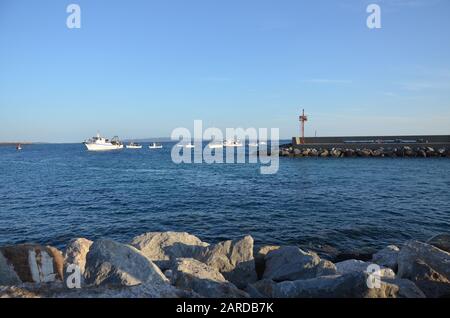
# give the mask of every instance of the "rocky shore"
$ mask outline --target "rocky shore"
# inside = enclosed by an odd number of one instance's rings
[[[292,146],[292,144],[288,144],[280,146],[279,155],[285,157],[332,157],[336,158],[349,157],[388,157],[393,158],[397,157],[420,158],[437,158],[439,157],[450,158],[450,148],[441,147],[437,149],[430,147],[412,147],[408,146],[394,147],[382,147],[370,149],[368,148],[351,148],[327,147],[320,147],[322,146],[315,147],[304,145],[300,147],[298,146]]]
[[[409,241],[400,246],[388,246],[372,255],[370,260],[347,259],[338,261],[319,257],[316,253],[293,246],[254,246],[253,238],[248,236],[215,244],[209,244],[190,234],[177,232],[154,232],[143,234],[132,239],[126,244],[104,239],[93,241],[83,238],[72,239],[62,252],[54,247],[32,244],[24,244],[0,247],[0,297],[91,298],[95,297],[106,298],[158,298],[162,297],[185,298],[211,297],[218,298],[300,298],[348,297],[357,298],[434,298],[450,296],[450,234],[437,235],[426,242]]]

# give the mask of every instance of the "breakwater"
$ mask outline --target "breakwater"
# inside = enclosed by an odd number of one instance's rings
[[[450,145],[445,144],[429,145],[421,145],[381,144],[353,143],[355,144],[307,144],[299,145],[287,144],[280,146],[280,156],[287,157],[332,157],[337,158],[350,157],[387,157],[394,158],[398,157],[421,158],[450,158]]]

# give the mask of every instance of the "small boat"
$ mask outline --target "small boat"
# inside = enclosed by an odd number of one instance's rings
[[[257,147],[260,145],[258,143],[252,142],[254,143],[249,143],[248,146],[251,147]]]
[[[22,150],[21,144],[17,144],[16,146],[16,150]]]
[[[242,142],[241,142],[238,140],[227,140],[224,142],[224,146],[227,147],[241,147],[243,146]]]
[[[126,145],[126,148],[129,149],[142,149],[142,145],[137,143],[131,142],[130,144]]]
[[[208,144],[208,148],[213,149],[218,149],[223,148],[223,143],[212,142]]]
[[[162,144],[153,142],[153,144],[152,142],[149,146],[149,149],[159,149],[163,148]]]
[[[103,137],[102,138],[98,132],[97,135],[86,141],[84,143],[88,150],[89,151],[107,151],[123,149],[124,146],[117,136],[114,137],[110,140]]]

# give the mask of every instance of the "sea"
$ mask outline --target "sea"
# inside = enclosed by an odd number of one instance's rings
[[[139,234],[156,231],[185,231],[197,236],[204,241],[211,243],[252,235],[256,245],[274,244],[346,252],[370,252],[390,244],[401,244],[409,239],[425,240],[436,234],[450,231],[450,160],[445,158],[279,158],[279,171],[274,174],[260,174],[260,163],[175,164],[170,157],[174,143],[163,143],[164,149],[148,149],[148,143],[140,150],[126,149],[104,153],[88,152],[83,144],[43,144],[25,145],[21,151],[16,151],[14,146],[0,146],[0,245],[30,242],[51,245],[62,248],[74,237],[83,237],[91,239],[108,238],[126,243]]]

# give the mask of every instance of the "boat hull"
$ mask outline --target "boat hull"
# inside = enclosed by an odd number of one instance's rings
[[[131,146],[127,145],[126,148],[129,149],[142,149],[142,146]]]
[[[107,151],[118,150],[123,149],[123,145],[105,144],[97,144],[93,143],[89,144],[90,143],[85,143],[85,145],[88,151]]]

